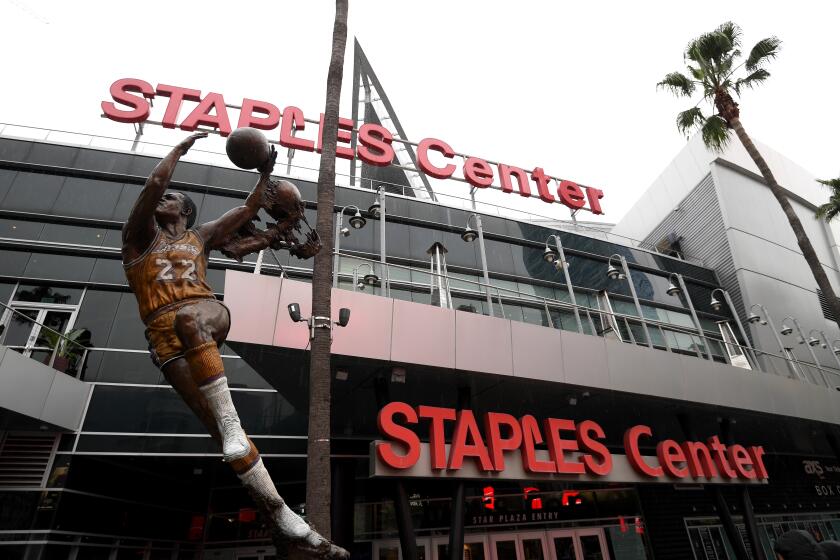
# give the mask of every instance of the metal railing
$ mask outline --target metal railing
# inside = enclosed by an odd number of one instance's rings
[[[336,171],[336,185],[344,188],[374,192],[381,186],[390,187],[388,195],[408,197],[413,201],[472,211],[479,209],[483,214],[534,224],[550,222],[550,228],[576,233],[614,243],[620,239],[630,247],[699,266],[705,266],[702,259],[684,254],[677,256],[661,252],[657,246],[651,243],[626,236],[605,231],[601,228],[584,225],[574,220],[562,220],[557,217],[513,208],[509,206],[485,201],[474,201],[468,196],[461,196],[447,192],[436,192],[439,202],[434,202],[409,193],[425,193],[425,187],[414,187],[376,179],[353,177],[349,174]],[[144,155],[162,156],[173,147],[168,144],[75,132],[9,123],[0,123],[0,136],[18,139],[36,140],[69,144],[86,147],[116,150]],[[225,152],[203,149],[197,146],[191,149],[183,160],[228,168],[234,168]],[[286,176],[290,178],[316,182],[319,168],[288,163]],[[370,183],[367,188],[350,184],[351,178],[361,183]],[[406,171],[418,172],[401,166],[395,166]],[[400,195],[391,191],[399,189]]]
[[[543,296],[534,295],[492,284],[488,287],[484,283],[450,275],[448,279],[450,285],[465,284],[475,286],[475,290],[449,287],[451,291],[462,297],[473,298],[480,305],[487,289],[498,304],[503,317],[512,318],[505,310],[505,303],[541,310],[544,314],[541,318],[541,325],[603,337],[612,337],[621,342],[647,347],[644,325],[649,329],[653,349],[705,359],[709,352],[714,360],[738,367],[744,367],[733,363],[731,356],[744,356],[750,370],[783,376],[840,391],[840,371],[798,359],[791,353],[787,355],[757,349],[733,340],[725,340],[720,333],[703,329],[703,338],[696,329],[650,318],[621,313],[605,308],[596,308]],[[388,262],[381,273],[388,275],[391,288],[405,287],[416,293],[429,289],[429,304],[433,304],[430,283],[396,279],[390,270],[395,269],[422,275],[443,277],[430,271]],[[383,266],[380,261],[356,255],[340,254],[341,258],[370,263],[375,270]],[[574,320],[575,308],[581,316],[582,327],[579,332]],[[562,317],[563,313],[568,314],[568,328],[564,327]],[[346,279],[351,276],[347,273],[339,272],[340,277]],[[561,325],[555,324],[555,316],[561,317]]]
[[[17,320],[31,323],[33,328],[25,345],[5,345],[10,349],[43,363],[47,366],[77,378],[82,371],[90,348],[42,323],[35,320],[19,310],[0,302],[0,307],[13,315]],[[7,325],[11,324],[11,317],[0,326],[0,344],[5,344]],[[38,327],[37,334],[33,336],[34,326]]]

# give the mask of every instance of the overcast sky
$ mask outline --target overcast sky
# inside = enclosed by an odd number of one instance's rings
[[[530,169],[539,164],[550,174],[604,189],[604,220],[617,222],[686,142],[673,125],[676,113],[693,105],[654,88],[666,72],[683,69],[682,52],[688,40],[730,19],[743,27],[746,49],[763,36],[776,35],[784,41],[781,56],[768,67],[773,77],[760,89],[747,92],[741,100],[742,120],[747,131],[823,179],[840,175],[840,44],[836,34],[840,3],[834,2],[536,2],[351,0],[348,44],[341,115],[350,117],[353,35],[360,40],[410,139],[432,136],[445,140],[457,151]],[[99,106],[114,79],[129,77],[222,93],[230,104],[247,97],[301,107],[307,116],[316,116],[323,108],[334,8],[330,1],[217,2],[155,1],[137,3],[0,0],[0,51],[3,63],[0,122],[20,124],[131,138],[132,126],[101,119]],[[526,203],[542,214],[567,219],[565,208],[532,199]],[[157,130],[150,137],[172,145],[184,135],[182,131]],[[467,190],[465,184],[448,182],[446,188]]]

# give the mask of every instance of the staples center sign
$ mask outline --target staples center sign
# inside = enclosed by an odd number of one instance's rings
[[[169,98],[161,123],[163,127],[194,131],[200,126],[216,128],[221,136],[228,136],[232,130],[228,109],[222,93],[209,92],[204,95],[199,90],[163,84],[154,87],[146,81],[132,78],[116,80],[110,87],[111,101],[102,101],[101,106],[105,118],[124,123],[141,123],[149,119],[151,108],[149,100],[159,97]],[[547,175],[542,167],[536,167],[531,171],[500,163],[492,166],[485,159],[467,156],[460,170],[463,179],[476,188],[489,188],[497,176],[501,190],[513,194],[515,181],[517,192],[524,197],[531,197],[533,188],[541,200],[548,203],[560,203],[573,210],[584,209],[596,214],[603,214],[600,202],[604,192],[596,188],[583,186],[573,181],[557,179]],[[281,146],[299,150],[321,152],[324,117],[321,113],[317,131],[307,132],[303,113],[298,107],[288,106],[282,110],[268,102],[246,98],[242,101],[237,127],[252,127],[264,130],[280,129],[277,141]],[[365,163],[376,166],[388,166],[394,161],[393,136],[386,128],[374,123],[363,124],[358,131],[358,143],[355,153],[351,147],[352,119],[339,118],[336,157],[351,160],[357,157]],[[417,146],[417,165],[420,171],[434,178],[445,179],[453,177],[457,166],[450,162],[457,154],[445,141],[434,138],[424,138]],[[184,101],[197,103],[194,109],[179,122],[179,112]]]
[[[605,431],[593,420],[576,421],[565,419],[549,418],[540,424],[531,414],[516,418],[509,414],[489,412],[483,416],[484,434],[480,431],[473,411],[429,406],[412,406],[402,402],[391,402],[380,410],[377,421],[380,433],[385,439],[371,443],[371,476],[382,476],[530,480],[572,480],[593,482],[732,483],[766,483],[769,477],[763,461],[764,451],[762,446],[724,445],[716,435],[704,442],[664,439],[655,444],[656,456],[643,456],[639,446],[652,444],[653,433],[649,426],[639,425],[628,428],[623,437],[624,455],[612,454],[604,443]],[[414,429],[422,422],[428,425],[429,443],[422,443]],[[446,422],[455,422],[451,442],[445,441]],[[545,443],[548,449],[537,449]]]

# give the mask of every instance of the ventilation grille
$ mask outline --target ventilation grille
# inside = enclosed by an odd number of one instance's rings
[[[816,289],[817,293],[822,312],[825,318],[831,321],[836,321],[833,313],[828,303],[828,300],[820,289]]]
[[[55,434],[10,434],[6,435],[5,439],[0,439],[0,487],[41,487],[53,455],[57,438]]]

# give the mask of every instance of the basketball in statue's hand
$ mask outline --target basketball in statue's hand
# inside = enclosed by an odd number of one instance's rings
[[[242,169],[254,169],[260,167],[270,156],[269,144],[264,134],[255,128],[247,127],[235,129],[228,137],[226,143],[226,153],[233,164]]]

